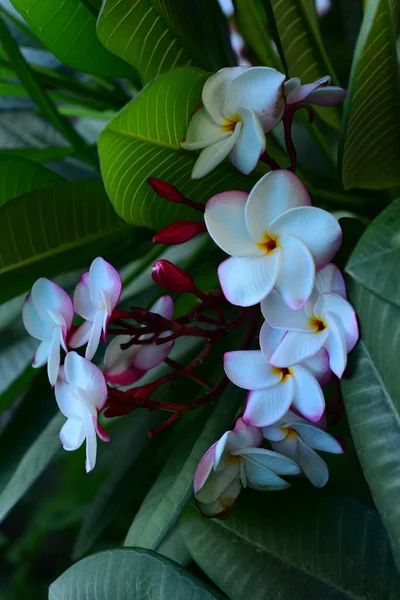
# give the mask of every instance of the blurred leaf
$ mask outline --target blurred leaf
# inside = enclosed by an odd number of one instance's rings
[[[120,600],[141,600],[148,598],[154,600],[172,599],[177,600],[212,600],[216,598],[222,599],[222,596],[175,563],[157,554],[139,549],[116,549],[97,554],[84,559],[71,567],[50,586],[49,593],[49,600],[65,600],[73,598],[75,600],[87,600],[92,597],[98,600],[110,600],[114,597]]]
[[[118,213],[128,223],[159,229],[178,219],[200,220],[201,216],[196,210],[160,199],[146,182],[148,177],[161,178],[173,184],[191,199],[204,202],[213,194],[232,188],[249,190],[255,182],[255,178],[243,175],[226,165],[222,165],[200,180],[191,180],[190,175],[197,156],[196,152],[184,152],[180,150],[192,112],[201,100],[201,91],[208,74],[198,69],[190,67],[175,69],[152,82],[129,103],[107,126],[100,136],[99,147],[103,178],[108,193]]]
[[[268,24],[267,13],[265,9],[263,0],[253,0],[251,3],[246,0],[235,0],[235,18],[240,32],[248,45],[254,52],[257,59],[257,64],[273,67],[279,70],[283,70],[280,58],[272,44],[268,29]]]
[[[98,36],[106,48],[135,67],[146,82],[177,66],[184,66],[191,63],[209,70],[214,70],[232,64],[233,54],[224,53],[224,45],[230,44],[227,23],[223,17],[217,0],[208,0],[206,4],[200,0],[143,0],[132,3],[132,0],[104,0],[97,24]]]
[[[8,201],[21,195],[29,191],[56,184],[63,181],[61,177],[51,171],[40,165],[23,158],[15,157],[6,158],[0,155],[0,179],[1,183],[0,198],[0,206],[7,203]]]
[[[12,0],[13,5],[25,20],[42,43],[62,62],[75,69],[96,75],[116,77],[129,77],[132,71],[128,66],[106,51],[96,36],[96,20],[94,15],[82,2],[75,0],[35,0]]]
[[[383,299],[400,307],[400,282],[399,275],[400,253],[400,197],[385,209],[368,227],[358,243],[349,261],[346,270],[351,276],[369,290]]]
[[[396,34],[398,19],[398,0],[371,0],[366,9],[353,60],[348,93],[345,105],[341,144],[339,155],[343,184],[346,190],[354,187],[376,189],[388,188],[400,185],[400,172],[398,166],[400,162],[400,84],[396,45]]]
[[[184,567],[188,565],[191,561],[191,557],[188,549],[184,541],[179,528],[174,528],[167,534],[157,551],[160,554],[179,564]]]
[[[191,504],[181,519],[181,531],[193,558],[209,578],[233,600],[278,598],[282,600],[309,600],[313,598],[320,600],[395,600],[400,594],[400,576],[393,563],[385,530],[376,512],[353,499],[325,491],[311,489],[301,492],[298,488],[287,491],[272,493],[245,493],[227,520],[207,519]]]

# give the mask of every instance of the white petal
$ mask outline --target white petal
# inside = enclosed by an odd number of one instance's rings
[[[236,256],[255,256],[262,255],[262,251],[258,249],[248,232],[245,219],[245,207],[248,194],[240,191],[232,190],[215,195],[207,202],[205,210],[205,222],[208,232],[216,244],[227,253]]]
[[[90,296],[89,277],[89,272],[85,272],[81,277],[75,289],[73,298],[74,306],[76,313],[81,316],[85,319],[89,321],[93,321],[95,317],[97,310],[93,304]]]
[[[282,116],[284,108],[283,91],[283,84],[285,75],[274,69],[267,67],[254,67],[248,69],[237,77],[233,82],[224,104],[223,109],[224,115],[229,118],[237,113],[240,107],[254,110],[260,118],[265,132],[269,132],[278,123]]]
[[[138,345],[133,345],[123,351],[120,346],[131,340],[131,336],[127,335],[117,336],[108,344],[104,359],[104,377],[109,383],[122,386],[126,386],[131,384],[140,379],[146,372],[137,368],[134,363],[135,357],[142,346]]]
[[[242,127],[242,123],[238,122],[235,127],[234,131],[228,137],[210,145],[202,150],[193,168],[192,175],[191,174],[192,179],[198,179],[206,175],[210,172],[226,158],[239,138],[240,132]]]
[[[239,449],[250,447],[256,447],[260,445],[262,441],[262,430],[244,422],[243,418],[239,418],[236,422],[233,430],[227,432],[221,439],[217,444],[215,455],[215,468],[220,461],[221,452],[223,449],[228,452]]]
[[[98,367],[82,357],[75,352],[69,352],[66,357],[64,365],[65,375],[68,382],[74,387],[85,392],[84,396],[81,395],[92,414],[96,414],[96,409],[100,410],[103,406],[107,397],[107,387],[103,375]]]
[[[53,331],[53,334],[49,349],[48,362],[48,369],[47,367],[49,381],[52,386],[54,386],[57,380],[58,375],[60,366],[60,349],[61,337],[62,333],[60,328],[56,327]]]
[[[321,457],[300,438],[298,438],[297,453],[297,461],[305,475],[315,487],[320,488],[326,484],[329,478],[329,472],[326,464]]]
[[[261,390],[250,392],[247,399],[246,407],[243,418],[245,422],[257,427],[265,427],[274,423],[280,419],[288,411],[293,399],[295,386],[294,385],[293,377],[287,376],[275,386]]]
[[[278,276],[275,285],[276,289],[286,304],[293,310],[298,310],[303,306],[311,294],[314,285],[315,271],[313,257],[305,245],[295,237],[288,235],[279,235],[279,244],[281,248],[281,263]]]
[[[280,262],[280,249],[278,248],[272,252],[261,257],[232,257],[222,262],[218,269],[218,274],[221,286],[225,296],[230,303],[239,306],[251,306],[260,302],[269,294],[275,283],[279,268]]]
[[[91,264],[89,272],[89,277],[90,297],[93,305],[99,310],[106,310],[109,315],[119,302],[122,288],[122,282],[117,270],[110,264],[101,257],[97,257]],[[106,306],[103,305],[105,300]]]
[[[212,470],[215,456],[215,451],[216,443],[214,443],[207,451],[202,458],[199,463],[195,473],[193,482],[194,486],[194,492],[196,496],[199,490],[203,487],[209,476]]]
[[[62,377],[59,377],[55,386],[55,395],[58,406],[60,410],[67,418],[75,420],[83,420],[83,405],[79,397],[75,392],[71,385],[66,382]],[[60,375],[63,371],[63,367],[60,368]]]
[[[207,517],[214,517],[220,515],[221,513],[225,514],[229,511],[236,500],[242,488],[239,476],[239,473],[237,476],[216,501],[212,503],[203,503],[198,500],[198,505],[202,514]]]
[[[300,333],[293,331],[288,331],[277,349],[274,353],[270,360],[270,364],[281,368],[290,366],[298,363],[315,354],[325,343],[328,337],[328,329],[326,328],[320,332],[306,333]]]
[[[321,418],[325,409],[325,402],[323,393],[317,379],[303,367],[299,365],[296,365],[291,368],[295,383],[295,389],[292,404],[292,408],[309,420],[313,422],[318,422]]]
[[[135,366],[140,370],[146,371],[155,367],[162,363],[168,356],[174,344],[173,340],[162,344],[142,345],[136,355],[135,360]],[[172,331],[168,331],[163,334],[166,336],[172,334]]]
[[[324,346],[328,353],[331,370],[340,378],[341,378],[346,367],[347,361],[347,356],[346,341],[339,318],[334,313],[328,312],[323,315],[328,327],[329,334],[324,342]]]
[[[284,428],[279,426],[280,422],[273,425],[267,426],[263,428],[263,437],[268,440],[273,441],[279,441],[283,440],[286,436],[287,432]]]
[[[90,330],[89,338],[85,353],[85,358],[88,360],[92,360],[97,350],[100,340],[104,322],[104,317],[107,313],[105,311],[99,310],[96,314]]]
[[[299,88],[301,86],[301,82],[300,78],[296,77],[289,79],[284,83],[284,94],[286,99],[286,103],[289,104],[289,95]]]
[[[261,348],[265,361],[268,363],[272,355],[282,340],[285,333],[283,330],[270,327],[268,323],[265,321],[261,328],[259,338]]]
[[[43,340],[39,345],[35,352],[32,364],[33,368],[38,368],[42,366],[47,363],[49,355],[51,345],[51,341]]]
[[[329,107],[334,106],[344,100],[347,94],[346,90],[342,88],[335,86],[329,86],[317,89],[308,96],[306,100],[307,104],[311,104],[319,106]]]
[[[355,312],[353,308],[348,301],[336,294],[329,293],[327,294],[322,294],[317,301],[314,308],[315,314],[323,316],[328,311],[335,314],[339,322],[346,341],[346,346],[347,352],[350,352],[354,347],[358,340],[359,335],[357,319]]]
[[[181,147],[186,150],[195,150],[204,148],[227,137],[229,137],[230,133],[229,131],[224,131],[210,116],[204,108],[199,108],[193,115],[189,124],[184,141],[181,143]]]
[[[158,314],[168,320],[172,319],[174,310],[173,299],[168,295],[164,295],[157,300],[152,306],[149,311],[153,313]]]
[[[22,314],[23,323],[29,335],[37,339],[42,340],[50,339],[52,335],[53,327],[51,323],[42,321],[38,313],[33,304],[31,292],[29,293],[25,300],[23,307]]]
[[[225,68],[220,70],[209,78],[204,85],[202,92],[202,99],[204,107],[216,123],[223,125],[225,120],[225,117],[222,110],[227,96],[231,88],[232,81],[247,69],[247,67],[236,67],[232,68]]]
[[[241,107],[239,108],[239,116],[242,123],[242,128],[238,140],[229,154],[229,158],[236,168],[244,174],[248,174],[253,171],[257,164],[261,154],[264,152],[266,143],[265,136],[260,120],[254,111]]]
[[[223,495],[226,490],[238,476],[240,468],[240,458],[239,458],[225,467],[215,471],[211,471],[207,479],[201,488],[197,492],[196,497],[200,502],[208,504],[214,502]]]
[[[88,342],[90,337],[93,325],[93,322],[89,321],[85,321],[84,323],[77,328],[71,336],[68,343],[71,348],[76,348],[80,347]]]
[[[244,458],[246,466],[250,463],[256,464],[261,467],[264,467],[277,474],[282,475],[297,475],[300,471],[298,465],[290,459],[285,456],[269,450],[261,448],[249,448],[232,452],[233,455],[239,455]]]
[[[97,439],[95,426],[93,421],[94,417],[89,410],[84,410],[83,415],[84,425],[85,429],[86,445],[86,459],[85,466],[87,473],[94,469],[96,461],[97,451]]]
[[[329,84],[331,79],[329,76],[325,76],[314,82],[309,84],[301,85],[291,86],[291,89],[287,89],[286,84],[285,87],[285,92],[286,100],[287,104],[296,104],[307,100],[308,104],[308,96],[317,89],[321,86]]]
[[[318,427],[306,422],[301,422],[293,425],[293,427],[301,437],[308,445],[316,450],[318,450],[336,454],[342,454],[344,451],[340,443],[332,436]]]
[[[308,206],[312,203],[306,189],[298,177],[289,171],[285,170],[276,170],[268,173],[261,178],[253,188],[249,195],[246,207],[246,218],[247,226],[251,235],[256,242],[260,242],[265,234],[269,229],[270,224],[287,211],[296,207]]]
[[[49,314],[49,310],[59,314],[67,329],[71,327],[73,316],[73,305],[70,296],[59,286],[53,282],[45,278],[39,278],[32,287],[31,296],[33,304],[41,320],[47,323],[54,323],[54,319]]]
[[[329,364],[329,357],[325,349],[321,348],[317,353],[310,357],[304,360],[301,364],[310,372],[311,372],[320,384],[321,385],[325,385],[330,380],[331,372]]]
[[[245,351],[234,351],[225,353],[224,358],[224,366],[225,372],[229,379],[236,385],[244,389],[251,390],[257,390],[269,387],[276,384],[280,381],[281,376],[274,371],[274,368],[267,363],[261,351],[256,351],[249,350]]]
[[[288,457],[295,462],[297,462],[297,456],[298,436],[297,435],[293,436],[287,436],[280,441],[271,441],[271,445],[273,450],[283,455]]]
[[[305,206],[300,207],[289,210],[276,219],[270,226],[270,233],[281,236],[283,234],[293,236],[300,240],[309,250],[314,260],[316,269],[320,269],[326,266],[338,250],[341,244],[342,236],[342,232],[337,219],[328,212],[317,207]]]
[[[68,451],[73,451],[79,448],[83,443],[85,439],[85,432],[84,423],[82,419],[69,418],[65,423],[62,428],[60,432],[60,439],[64,449]]]
[[[290,484],[284,480],[272,471],[268,469],[264,466],[254,461],[248,460],[246,456],[244,467],[247,485],[251,488],[263,491],[282,490],[290,487]]]
[[[295,311],[290,309],[285,303],[277,291],[273,290],[261,303],[261,310],[263,315],[266,320],[272,327],[301,332],[311,332],[313,329],[309,322],[309,318],[306,313],[304,308]]]
[[[345,299],[347,298],[345,282],[339,269],[333,264],[329,264],[324,268],[318,272],[317,272],[315,280],[315,287],[319,294],[330,293],[334,293],[339,295]]]

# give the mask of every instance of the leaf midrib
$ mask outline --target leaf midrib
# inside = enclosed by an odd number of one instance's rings
[[[112,133],[118,134],[124,137],[134,139],[145,142],[153,146],[157,146],[162,148],[171,150],[175,152],[180,151],[186,154],[180,146],[176,146],[151,138],[135,133],[130,132],[113,127],[112,128],[109,124],[104,131],[114,132]]]

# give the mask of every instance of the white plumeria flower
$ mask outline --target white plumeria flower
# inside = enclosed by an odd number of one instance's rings
[[[241,418],[236,421],[234,429],[225,433],[207,452],[200,461],[194,477],[194,491],[202,513],[207,516],[221,515],[230,509],[238,496],[242,487],[248,487],[259,490],[268,491],[275,491],[285,489],[291,485],[280,477],[280,475],[296,475],[301,471],[294,461],[271,451],[258,447],[262,441],[262,430],[248,425]]]
[[[283,87],[285,76],[277,70],[267,67],[243,67],[224,68],[213,75],[205,82],[202,93],[202,106],[193,115],[188,127],[185,139],[180,146],[187,150],[202,150],[195,164],[191,177],[197,179],[207,174],[228,156],[233,164],[243,173],[248,174],[255,168],[260,156],[265,151],[265,133],[271,130],[281,120],[284,108]]]
[[[331,79],[328,75],[310,84],[302,85],[300,79],[296,77],[285,82],[284,87],[284,91],[286,99],[286,105],[289,106],[299,105],[304,106],[309,104],[327,107],[333,106],[339,103],[345,99],[347,93],[345,89],[335,86],[329,86]]]
[[[288,306],[296,311],[308,300],[314,285],[315,271],[327,265],[340,246],[342,234],[338,221],[333,215],[319,208],[312,207],[307,190],[297,176],[286,170],[275,170],[262,177],[249,194],[238,191],[229,191],[216,195],[207,202],[205,213],[205,222],[210,235],[219,247],[232,256],[219,265],[218,273],[222,290],[230,303],[241,306],[250,306],[258,303],[270,293],[273,287],[277,289]]]
[[[332,436],[317,426],[310,423],[290,412],[288,412],[279,422],[267,427],[263,427],[263,432],[264,438],[270,441],[272,447],[275,451],[287,456],[299,464],[300,468],[313,485],[317,487],[322,487],[327,483],[329,476],[328,468],[325,462],[315,451],[316,450],[337,454],[342,454],[344,451],[340,443]]]
[[[243,420],[250,425],[262,427],[272,424],[281,418],[291,407],[308,419],[314,422],[319,421],[324,413],[325,405],[324,396],[320,385],[328,382],[330,375],[329,363],[326,351],[322,349],[314,356],[298,364],[292,365],[288,368],[279,368],[271,366],[268,362],[281,341],[284,334],[281,330],[272,328],[265,322],[260,332],[260,343],[262,351],[235,351],[226,353],[224,357],[224,366],[226,374],[233,383],[240,387],[251,391],[248,396]]]
[[[87,360],[80,356],[75,352],[69,352],[66,357],[64,366],[60,368],[59,376],[55,388],[55,394],[58,405],[61,411],[68,419],[61,429],[60,436],[61,442],[65,450],[72,451],[78,449],[86,439],[86,472],[91,471],[95,466],[97,450],[97,441],[96,432],[103,441],[109,441],[109,435],[98,425],[98,412],[103,408],[107,398],[107,387],[102,373],[97,367]]]
[[[97,350],[102,332],[104,341],[106,341],[106,331],[109,319],[120,298],[122,287],[121,279],[116,269],[99,256],[92,263],[89,271],[82,275],[74,293],[74,303],[75,311],[86,320],[71,336],[69,343],[72,348],[77,348],[87,343],[85,358],[90,361]]]
[[[269,360],[270,365],[282,368],[303,361],[323,348],[327,351],[331,370],[340,378],[344,372],[347,362],[347,354],[354,348],[359,336],[357,320],[354,309],[346,299],[345,284],[338,268],[330,263],[316,275],[314,290],[306,305],[298,311],[292,311],[288,308],[280,295],[274,290],[261,304],[262,314],[270,326],[286,331],[282,341]]]
[[[34,368],[40,367],[47,363],[47,368],[50,383],[53,387],[56,382],[60,366],[60,345],[67,353],[67,335],[72,324],[74,311],[72,301],[68,294],[59,286],[46,278],[39,278],[34,284],[24,303],[22,315],[24,326],[31,336],[41,341],[34,356],[33,363]]]
[[[163,344],[133,345],[123,351],[120,346],[130,341],[131,336],[127,335],[121,335],[115,337],[107,348],[104,361],[104,373],[106,381],[112,384],[123,386],[129,385],[137,381],[149,370],[157,366],[165,360],[169,354],[173,346],[173,340]],[[171,297],[167,295],[158,299],[150,309],[150,312],[158,314],[169,320],[173,317],[173,301]],[[166,331],[159,337],[167,337],[172,334],[172,331]],[[152,334],[146,334],[139,338],[145,340],[152,336]]]

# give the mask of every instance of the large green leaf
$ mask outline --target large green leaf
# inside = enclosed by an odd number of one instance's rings
[[[158,229],[178,219],[200,219],[199,213],[189,208],[159,198],[146,182],[148,177],[161,178],[175,185],[186,195],[193,200],[204,202],[213,194],[232,188],[248,190],[253,186],[256,178],[243,176],[228,165],[220,166],[205,177],[195,181],[190,179],[192,169],[197,156],[196,152],[184,152],[180,150],[192,112],[201,101],[201,91],[208,74],[192,67],[175,69],[152,82],[127,105],[108,125],[100,136],[99,149],[104,182],[108,193],[119,215],[127,222]]]
[[[345,108],[341,145],[340,158],[343,184],[346,190],[355,187],[377,189],[393,187],[400,185],[400,172],[398,167],[400,163],[400,84],[396,45],[396,31],[398,19],[398,0],[371,0],[367,5],[354,56]]]
[[[177,66],[183,66],[191,63],[209,70],[214,70],[232,64],[232,50],[229,54],[229,38],[227,25],[221,14],[217,0],[210,0],[205,4],[200,0],[105,0],[97,24],[97,31],[100,39],[109,50],[135,67],[139,72],[145,82]]]
[[[269,35],[267,14],[263,0],[253,0],[251,3],[246,0],[235,0],[235,18],[240,32],[248,45],[255,54],[257,63],[282,70],[281,60],[273,47],[272,42]]]
[[[395,600],[400,595],[400,574],[396,571],[390,552],[387,535],[380,519],[375,511],[350,498],[320,490],[307,490],[293,489],[285,492],[267,493],[247,493],[239,502],[227,520],[205,519],[193,505],[188,508],[181,522],[183,537],[194,559],[205,573],[233,600],[246,600],[250,598],[265,600],[276,598],[283,600]]]
[[[150,600],[189,600],[214,600],[218,598],[223,599],[220,594],[173,562],[157,554],[139,549],[115,549],[90,556],[75,564],[62,575],[49,588],[49,600],[88,600],[92,598],[98,600],[142,600],[146,598]]]
[[[0,155],[0,179],[1,183],[0,192],[0,206],[6,203],[10,200],[30,191],[48,186],[55,185],[63,180],[59,175],[32,161],[16,156],[8,158]]]
[[[369,226],[361,238],[352,254],[346,269],[352,277],[375,294],[387,301],[395,304],[400,307],[400,282],[399,275],[400,253],[400,198],[389,205]]]
[[[132,72],[131,68],[118,58],[110,54],[102,45],[96,36],[96,21],[95,16],[81,0],[12,0],[12,4],[29,25],[40,40],[60,61],[75,69],[102,76],[130,76]]]

